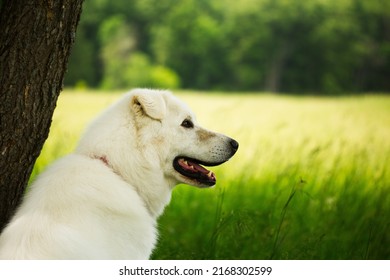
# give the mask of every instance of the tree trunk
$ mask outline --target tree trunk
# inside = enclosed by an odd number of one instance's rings
[[[286,60],[291,51],[290,47],[287,41],[284,41],[281,46],[276,52],[275,57],[272,59],[271,64],[268,71],[267,72],[265,83],[265,90],[271,92],[275,92],[273,93],[279,92],[280,88],[280,85],[285,65]]]
[[[53,112],[61,89],[71,46],[74,41],[76,29],[81,12],[82,0],[4,0],[0,12],[0,232],[4,227],[20,202],[35,162],[48,135]]]

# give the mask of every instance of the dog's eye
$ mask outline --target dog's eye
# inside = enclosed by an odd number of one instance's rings
[[[190,120],[187,119],[183,121],[181,125],[182,126],[186,128],[193,128],[194,126],[193,122]]]

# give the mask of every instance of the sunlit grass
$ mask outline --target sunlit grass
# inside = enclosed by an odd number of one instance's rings
[[[181,92],[178,96],[189,104],[203,126],[226,134],[236,139],[240,144],[239,151],[230,161],[219,167],[213,168],[217,175],[217,184],[215,188],[202,190],[183,185],[177,187],[174,191],[172,201],[159,221],[160,239],[153,258],[162,259],[269,259],[390,259],[390,247],[389,225],[390,217],[390,96],[329,97],[303,97],[270,95],[212,94],[197,92]],[[50,136],[35,167],[34,174],[39,172],[54,159],[71,152],[87,123],[104,108],[121,95],[117,94],[66,91],[60,97],[54,118]]]

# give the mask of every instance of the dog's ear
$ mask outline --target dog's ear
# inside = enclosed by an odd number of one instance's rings
[[[137,89],[133,90],[134,94],[131,101],[131,105],[136,115],[146,115],[154,119],[159,120],[163,119],[166,113],[166,107],[165,102],[162,95],[160,91],[156,90]]]

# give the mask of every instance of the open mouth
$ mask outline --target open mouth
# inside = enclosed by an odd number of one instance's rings
[[[206,169],[201,165],[209,166],[213,166],[218,165],[224,162],[218,163],[207,163],[194,159],[186,157],[176,157],[173,162],[173,166],[175,170],[185,177],[202,185],[211,186],[215,185],[216,181],[215,174],[211,171]]]

